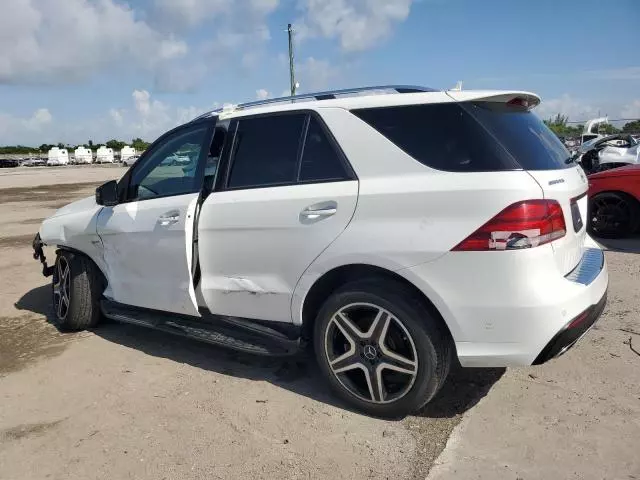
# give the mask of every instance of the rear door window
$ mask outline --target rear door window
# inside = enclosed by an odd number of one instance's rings
[[[279,185],[296,184],[298,172],[298,155],[306,114],[299,114],[272,115],[253,118],[239,119],[234,142],[234,151],[228,183],[228,188],[246,188]]]
[[[323,129],[318,119],[311,114],[304,143],[300,166],[299,181],[304,182],[331,181],[338,180],[349,179],[343,160]]]

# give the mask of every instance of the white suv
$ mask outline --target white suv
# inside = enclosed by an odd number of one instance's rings
[[[74,329],[95,326],[101,315],[255,353],[279,355],[295,353],[306,343],[312,344],[321,370],[337,394],[353,406],[372,415],[396,417],[419,409],[439,391],[456,356],[463,366],[510,366],[542,363],[566,351],[593,325],[604,308],[608,279],[603,253],[585,232],[588,181],[560,142],[531,111],[540,101],[531,93],[516,91],[443,91],[397,86],[337,91],[240,105],[206,114],[161,136],[118,182],[109,182],[98,188],[95,196],[64,207],[44,221],[34,242],[35,254],[44,264],[44,274],[53,274],[53,299],[59,327]],[[41,245],[58,245],[56,264],[47,268]],[[165,160],[186,151],[190,161],[177,166]]]

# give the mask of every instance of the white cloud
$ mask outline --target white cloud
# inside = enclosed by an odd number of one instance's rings
[[[108,133],[100,132],[101,138],[106,135],[110,138],[116,138],[126,140],[136,137],[140,137],[146,140],[151,141],[172,128],[192,120],[199,115],[218,106],[217,102],[202,106],[173,106],[154,98],[148,91],[143,89],[139,90],[132,91],[132,107],[118,110],[119,115],[114,116],[111,112],[115,109],[110,109],[110,119],[102,124],[101,128]]]
[[[207,20],[230,10],[233,4],[233,0],[155,0],[152,18],[164,28],[173,31],[178,30],[182,30],[193,27]]]
[[[155,0],[150,16],[150,23],[163,31],[185,33],[204,25],[210,25],[210,41],[205,44],[205,49],[211,52],[215,51],[219,55],[229,49],[239,49],[256,47],[269,40],[271,36],[267,24],[267,18],[278,6],[279,0]]]
[[[303,15],[295,25],[296,35],[299,40],[316,37],[335,38],[339,40],[341,47],[344,51],[361,51],[372,47],[390,36],[395,25],[407,20],[413,0],[301,0]]]
[[[86,143],[90,138],[96,145],[113,138],[128,141],[136,137],[151,141],[172,128],[190,121],[202,113],[217,107],[218,103],[212,102],[208,105],[196,106],[174,106],[154,98],[148,90],[136,89],[131,94],[129,106],[122,108],[114,107],[93,118],[83,118],[78,121],[53,120],[53,116],[47,108],[38,109],[29,116],[23,117],[0,113],[0,145],[14,145],[19,144],[35,146],[45,143],[56,143],[73,144]]]
[[[623,108],[621,112],[621,117],[623,118],[636,119],[640,119],[640,99],[635,99],[630,103]]]
[[[158,64],[186,55],[188,48],[186,43],[170,35],[162,34],[140,20],[127,5],[115,0],[4,0],[0,17],[0,83],[40,83],[74,81],[85,78],[108,66],[153,68]]]
[[[41,108],[36,110],[33,114],[27,117],[20,117],[13,115],[0,113],[0,144],[26,144],[34,135],[38,135],[45,131],[52,122],[53,117],[47,108]]]
[[[296,75],[299,80],[301,91],[309,91],[327,89],[340,75],[340,70],[334,66],[327,60],[317,59],[313,57],[309,57],[297,66]]]
[[[109,114],[116,126],[122,126],[123,124],[123,120],[122,111],[121,111],[117,109],[113,108],[109,110]]]
[[[271,96],[269,92],[265,89],[259,89],[257,90],[256,91],[256,99],[259,100],[264,100],[270,97]]]
[[[534,110],[541,118],[546,119],[559,113],[568,116],[570,121],[580,121],[597,117],[599,114],[599,107],[588,103],[587,101],[575,98],[566,93],[557,98],[547,99],[543,99],[540,105]],[[603,110],[602,115],[607,114]]]

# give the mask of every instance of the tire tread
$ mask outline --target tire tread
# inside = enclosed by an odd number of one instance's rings
[[[61,251],[57,255],[64,255],[70,267],[71,285],[69,312],[63,322],[58,321],[59,326],[64,329],[77,331],[94,327],[98,324],[100,317],[99,300],[101,292],[101,280],[98,274],[97,269],[93,264],[90,259],[82,255],[66,251]]]

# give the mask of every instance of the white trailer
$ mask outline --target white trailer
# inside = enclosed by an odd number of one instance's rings
[[[96,163],[114,163],[114,154],[113,149],[105,146],[101,146],[97,149],[96,156]]]
[[[83,147],[77,147],[74,152],[74,162],[77,164],[89,164],[93,162],[93,155],[91,149]]]
[[[63,165],[69,165],[69,157],[68,150],[65,148],[54,147],[49,150],[48,155],[47,164],[48,166]]]
[[[125,163],[127,163],[127,160],[132,157],[136,155],[136,149],[130,146],[125,146],[121,149],[120,156],[120,162]]]

